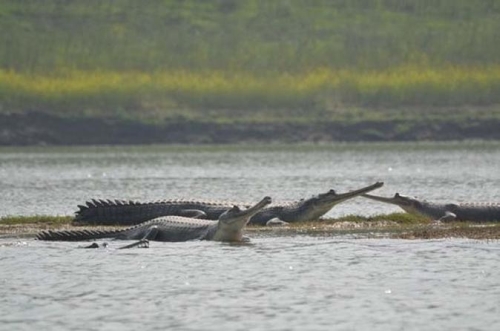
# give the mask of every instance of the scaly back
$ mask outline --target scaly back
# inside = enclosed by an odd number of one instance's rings
[[[247,206],[249,205],[222,201],[171,200],[167,200],[151,202],[142,202],[118,200],[99,200],[93,199],[84,205],[80,205],[75,217],[74,222],[78,224],[107,225],[132,225],[147,221],[162,216],[183,216],[181,211],[188,210],[199,210],[205,212],[208,219],[216,220],[222,213],[230,208],[234,205]]]

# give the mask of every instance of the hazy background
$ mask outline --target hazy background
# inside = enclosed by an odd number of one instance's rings
[[[232,124],[341,122],[349,125],[354,122],[415,121],[424,119],[433,123],[457,122],[457,126],[465,126],[470,120],[499,121],[500,112],[500,2],[493,0],[335,0],[329,1],[275,0],[227,0],[87,1],[58,0],[36,1],[3,0],[0,4],[0,114],[40,112],[60,118],[111,118],[155,125],[182,121]],[[390,131],[403,132],[409,128],[406,122]]]

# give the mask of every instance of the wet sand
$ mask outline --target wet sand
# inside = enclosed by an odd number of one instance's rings
[[[489,240],[500,239],[500,223],[467,223],[463,222],[435,223],[424,222],[400,223],[392,220],[360,221],[347,221],[330,219],[317,222],[307,222],[292,224],[288,226],[275,227],[249,226],[245,231],[249,237],[258,236],[348,236],[355,238],[380,238],[417,239],[463,238],[483,240]],[[34,222],[30,223],[22,222],[15,224],[0,224],[0,237],[32,238],[39,232],[44,230],[101,229],[118,229],[118,226],[73,226],[70,221],[63,220],[51,222]]]

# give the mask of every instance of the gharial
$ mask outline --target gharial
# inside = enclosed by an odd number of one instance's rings
[[[407,212],[413,214],[421,215],[434,219],[432,220],[447,221],[457,220],[461,221],[486,222],[500,221],[500,203],[436,203],[405,196],[397,193],[391,198],[378,196],[367,194],[361,196],[377,201],[393,204],[398,206]]]
[[[220,215],[235,205],[249,207],[248,203],[236,203],[221,201],[200,201],[178,200],[167,200],[155,202],[139,202],[116,200],[93,200],[79,206],[73,224],[110,225],[133,225],[162,216],[187,216],[195,218],[203,218],[213,220],[217,220]],[[279,203],[274,203],[259,212],[251,218],[249,224],[265,225],[316,220],[325,214],[337,204],[360,195],[382,187],[384,182],[377,183],[346,193],[337,193],[333,190],[309,198],[291,202]]]
[[[110,230],[80,230],[58,231],[44,231],[38,234],[35,239],[39,240],[58,241],[80,241],[107,238],[126,240],[140,240],[139,243],[150,241],[175,242],[193,240],[207,240],[229,242],[238,242],[245,241],[243,235],[243,231],[250,218],[272,202],[270,197],[265,197],[261,201],[249,208],[242,210],[238,207],[234,206],[228,210],[221,214],[217,222],[213,221],[174,216],[159,217],[154,219],[126,229]],[[125,247],[132,247],[134,244]]]

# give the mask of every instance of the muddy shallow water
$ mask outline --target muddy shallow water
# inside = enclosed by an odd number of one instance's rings
[[[152,243],[149,249],[116,250],[123,242],[111,242],[107,249],[78,249],[83,243],[42,242],[14,237],[0,239],[0,330],[6,330],[138,330],[333,330],[420,330],[425,329],[498,330],[500,326],[500,245],[498,240],[484,241],[460,239],[421,240],[355,239],[350,235],[278,236],[255,232],[249,245],[233,245],[210,242]],[[500,201],[500,143],[451,144],[421,144],[247,147],[140,147],[0,149],[0,215],[72,215],[78,203],[90,198],[158,199],[184,197],[256,200],[267,194],[282,199],[295,199],[335,188],[340,192],[383,180],[387,185],[376,193],[390,195],[397,191],[438,201]],[[348,214],[371,215],[399,210],[359,198],[335,207],[328,215],[333,217]]]

